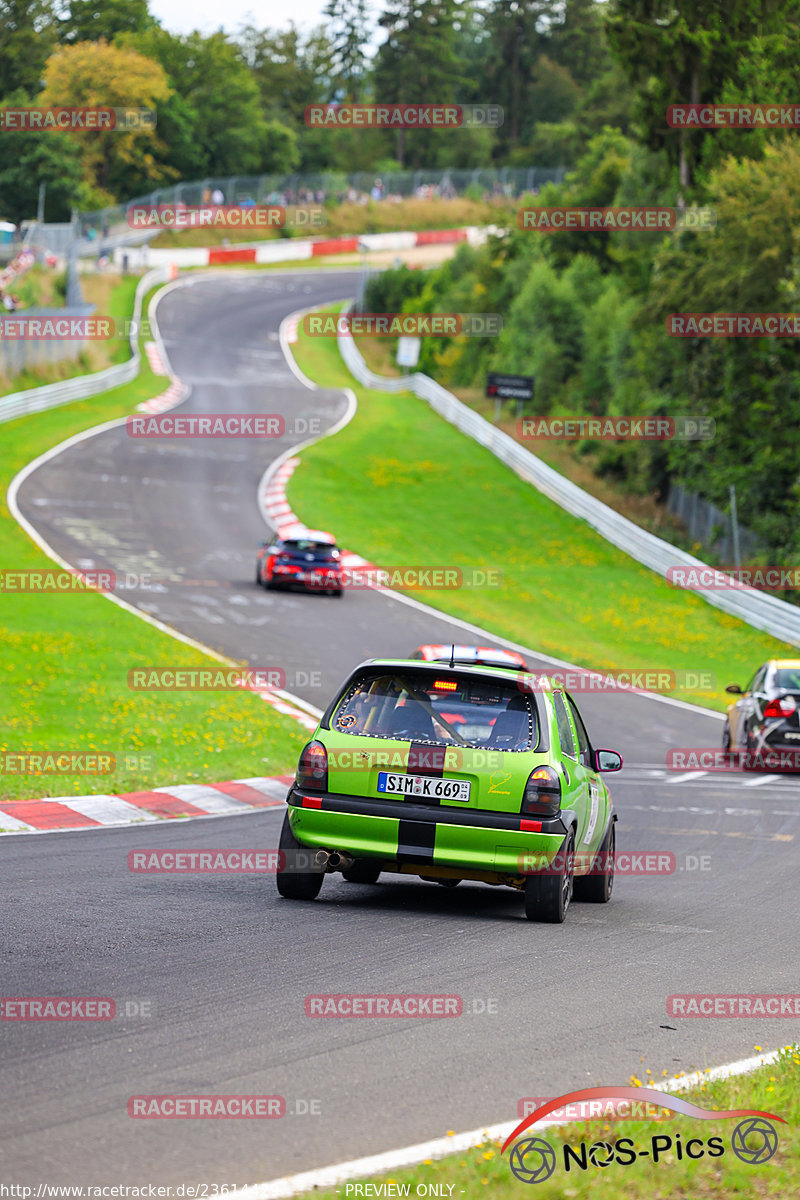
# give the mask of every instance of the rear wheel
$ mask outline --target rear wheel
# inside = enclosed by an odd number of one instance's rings
[[[256,566],[255,578],[255,582],[257,586],[263,586],[263,582],[261,574],[261,566],[258,562]]]
[[[528,920],[549,923],[563,923],[572,897],[574,874],[574,835],[570,830],[554,861],[555,869],[537,872],[528,876],[525,885],[524,893],[525,915]]]
[[[610,900],[613,887],[615,863],[615,829],[613,821],[598,853],[600,871],[588,875],[576,877],[574,881],[574,900],[593,903],[606,903]]]
[[[372,884],[376,883],[381,873],[379,865],[368,860],[356,860],[351,867],[342,871],[343,878],[349,882],[365,884]]]
[[[284,855],[282,868],[276,874],[277,887],[280,895],[286,898],[302,900],[314,900],[319,893],[324,876],[324,868],[318,868],[313,861],[314,852],[299,843],[292,832],[287,812],[285,816],[279,842],[279,849]]]
[[[731,748],[731,736],[729,723],[726,719],[722,732],[721,744],[723,752],[729,752]]]

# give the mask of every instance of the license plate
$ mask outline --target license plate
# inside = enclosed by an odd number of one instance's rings
[[[386,772],[379,772],[377,789],[379,793],[414,796],[432,799],[447,799],[465,802],[470,800],[471,783],[467,781],[453,780],[424,776],[408,775]]]
[[[784,733],[784,737],[789,740],[800,740],[800,732],[786,731]]]

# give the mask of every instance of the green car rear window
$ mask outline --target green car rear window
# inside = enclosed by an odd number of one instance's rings
[[[353,680],[330,720],[331,729],[348,735],[430,743],[438,745],[459,745],[509,751],[533,750],[538,742],[536,705],[513,682],[463,676],[446,670],[440,676],[429,671],[402,670],[390,673],[365,673]]]

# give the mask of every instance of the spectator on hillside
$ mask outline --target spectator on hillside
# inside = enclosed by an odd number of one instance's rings
[[[218,206],[224,205],[225,201],[224,192],[217,186],[212,192],[211,197],[211,201],[213,205]]]

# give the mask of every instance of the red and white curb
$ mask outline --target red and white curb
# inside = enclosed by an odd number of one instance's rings
[[[137,405],[137,411],[145,412],[149,414],[159,414],[178,406],[189,395],[189,388],[179,380],[175,379],[164,392],[158,396],[143,402]]]
[[[286,489],[289,480],[300,462],[300,458],[295,456],[285,460],[271,476],[267,474],[262,481],[260,499],[262,511],[281,537],[290,533],[297,533],[307,528],[292,510],[286,497]],[[345,570],[356,570],[376,573],[379,569],[377,565],[352,552],[342,549],[340,562]],[[366,580],[368,586],[380,586]]]
[[[181,819],[217,816],[231,816],[284,804],[289,787],[294,778],[291,774],[269,777],[256,777],[207,785],[194,784],[176,785],[133,793],[54,797],[36,800],[0,801],[0,836],[18,834],[122,826],[155,822],[167,819]]]
[[[151,370],[155,375],[166,376],[168,372],[163,362],[158,348],[155,342],[151,341],[146,341],[144,348]]]
[[[313,259],[340,254],[376,251],[406,250],[427,246],[468,242],[476,246],[485,242],[489,233],[495,231],[495,226],[481,227],[472,226],[453,229],[414,231],[401,231],[333,238],[279,239],[230,246],[153,248],[148,246],[116,248],[113,261],[120,262],[123,253],[136,264],[149,266],[172,265],[178,267],[201,267],[241,263],[255,263],[264,264]]]

